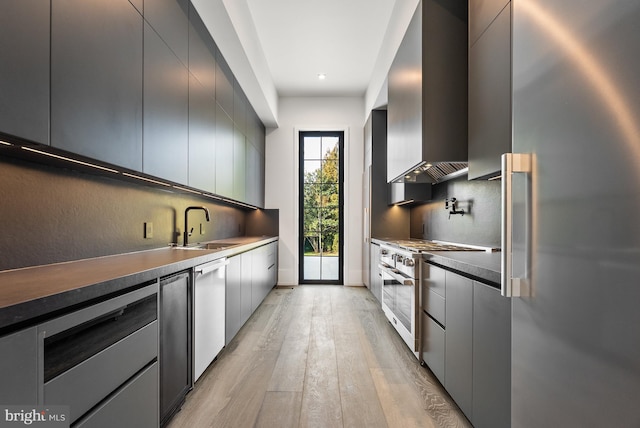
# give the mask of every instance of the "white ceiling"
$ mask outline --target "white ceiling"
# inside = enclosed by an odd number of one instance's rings
[[[365,100],[365,110],[373,108],[380,91],[384,86],[386,75],[395,53],[419,0],[191,0],[194,4],[258,114],[267,126],[278,126],[277,105],[280,96],[362,96]],[[324,81],[318,79],[318,73],[327,73]]]

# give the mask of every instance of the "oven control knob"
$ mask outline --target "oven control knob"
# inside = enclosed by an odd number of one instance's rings
[[[405,256],[400,255],[396,255],[396,263],[404,263],[405,258],[403,257]]]
[[[403,262],[403,265],[411,267],[415,265],[415,263],[413,259],[411,258],[405,258]]]

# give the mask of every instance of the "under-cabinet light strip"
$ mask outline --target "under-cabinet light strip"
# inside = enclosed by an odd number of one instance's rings
[[[4,141],[0,140],[0,144],[10,146],[12,146],[12,144]]]
[[[167,187],[171,187],[171,185],[170,184],[155,180],[140,176],[123,172],[122,171],[122,175],[129,177],[138,179],[156,184],[162,185]]]
[[[203,193],[198,191],[186,188],[179,186],[173,185],[172,187],[179,190],[188,192],[200,195],[203,195]]]
[[[35,149],[29,147],[21,146],[22,149],[47,156],[66,161],[91,167],[117,174],[119,171],[109,168],[108,168],[90,163],[77,160],[74,159]]]

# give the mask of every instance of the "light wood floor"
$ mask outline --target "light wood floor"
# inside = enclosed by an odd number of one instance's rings
[[[366,287],[315,286],[273,290],[233,340],[201,377],[189,395],[183,408],[170,423],[169,428],[228,427],[232,428],[255,427],[392,427],[471,427],[468,422],[429,371],[421,366],[387,321],[377,301]]]

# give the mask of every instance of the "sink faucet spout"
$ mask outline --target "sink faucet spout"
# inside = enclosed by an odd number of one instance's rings
[[[210,215],[209,211],[206,207],[202,206],[191,206],[185,209],[185,223],[183,244],[184,246],[188,245],[188,239],[191,234],[193,230],[188,228],[188,212],[191,210],[203,210],[205,214],[205,218],[208,223],[210,220]]]

